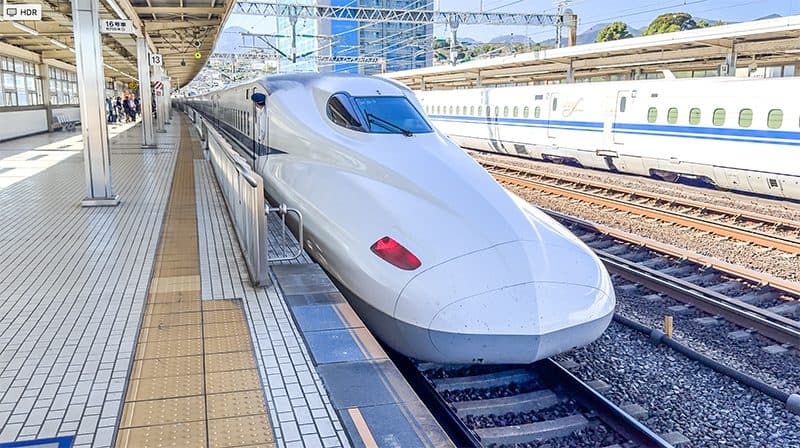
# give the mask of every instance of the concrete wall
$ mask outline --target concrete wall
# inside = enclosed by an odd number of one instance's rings
[[[0,126],[0,141],[23,136],[47,131],[47,118],[45,109],[36,109],[34,110],[24,110],[0,112],[0,123],[4,124]]]

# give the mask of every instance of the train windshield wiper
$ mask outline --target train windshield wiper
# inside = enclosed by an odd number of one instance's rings
[[[380,122],[378,124],[385,128],[387,125],[399,131],[404,135],[408,137],[413,136],[413,133],[409,130],[408,130],[385,119],[368,112],[364,113],[370,122],[373,120]]]

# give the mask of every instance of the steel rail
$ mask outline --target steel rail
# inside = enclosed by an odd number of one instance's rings
[[[673,447],[669,443],[651,429],[646,426],[556,362],[549,358],[535,364],[543,373],[553,381],[564,385],[568,391],[593,410],[597,411],[600,419],[630,440],[643,447]]]
[[[721,294],[707,288],[701,287],[656,270],[597,249],[593,249],[606,266],[609,271],[648,288],[664,293],[682,302],[691,304],[709,313],[721,316],[730,321],[747,328],[754,328],[760,333],[779,342],[800,346],[800,323],[770,311]],[[593,223],[552,211],[546,212],[562,222],[567,222],[597,231],[632,244],[645,247],[656,252],[663,252],[652,241],[620,231],[611,232]],[[719,271],[735,277],[742,277],[763,284],[768,284],[789,294],[797,294],[800,285],[794,284],[790,291],[776,286],[776,283],[793,285],[789,282],[776,282],[773,277],[762,276],[752,271],[743,276],[743,270],[729,271],[721,264],[716,263],[711,265]],[[689,253],[673,247],[669,254],[681,258],[688,258]]]
[[[619,199],[606,197],[600,194],[576,190],[571,188],[555,185],[532,179],[527,179],[504,173],[494,172],[490,166],[486,168],[499,181],[516,185],[527,188],[531,188],[560,196],[607,207],[681,225],[687,227],[774,249],[793,254],[800,254],[800,241],[737,226],[725,223],[687,215],[650,206],[632,203]],[[517,172],[525,174],[524,170],[513,168]],[[582,182],[570,181],[576,183]]]

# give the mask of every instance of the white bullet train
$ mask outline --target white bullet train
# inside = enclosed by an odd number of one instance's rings
[[[743,79],[734,78],[675,79],[666,71],[667,79],[468,89],[416,92],[435,125],[459,144],[465,147],[558,162],[574,163],[587,167],[655,177],[672,181],[682,177],[698,179],[720,188],[800,200],[800,105],[795,96],[800,89],[800,78]]]
[[[297,74],[273,76],[186,101],[218,124],[264,177],[267,193],[274,200],[299,209],[305,218],[305,248],[344,288],[355,309],[379,338],[401,353],[421,360],[450,363],[528,363],[587,344],[599,337],[611,321],[616,298],[608,275],[600,261],[581,241],[536,208],[502,188],[471,157],[430,125],[412,91],[382,78],[346,75]],[[249,99],[256,93],[265,94],[266,130],[259,129],[260,112]]]

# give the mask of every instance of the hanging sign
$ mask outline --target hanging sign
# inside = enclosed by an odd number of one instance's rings
[[[134,34],[135,32],[132,20],[103,19],[100,21],[101,29],[101,33],[106,34]]]
[[[3,20],[20,21],[42,21],[42,4],[7,4],[3,1],[3,13],[1,19]]]
[[[159,54],[150,54],[150,65],[153,66],[161,66],[163,62],[163,56]]]
[[[154,91],[156,96],[162,96],[163,94],[163,83],[160,81],[155,81],[153,84]]]
[[[133,89],[137,88],[138,85],[137,82],[133,81],[129,81],[127,85],[129,89]]]

